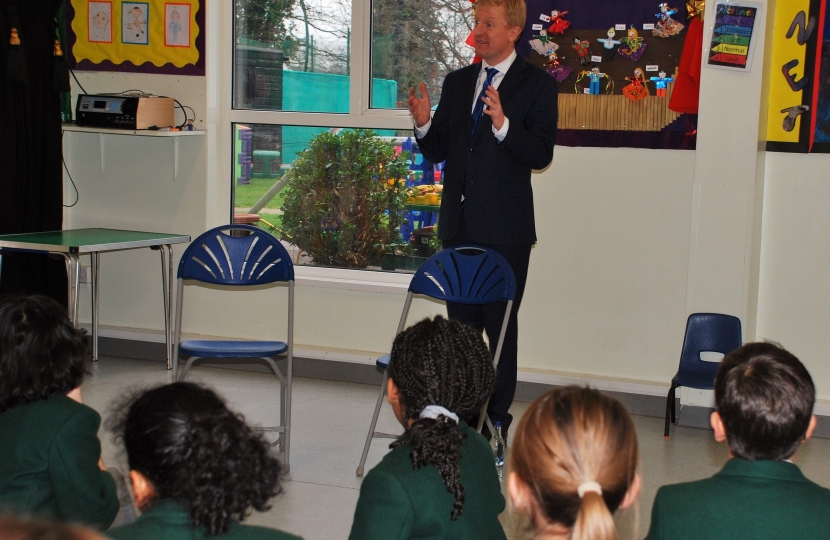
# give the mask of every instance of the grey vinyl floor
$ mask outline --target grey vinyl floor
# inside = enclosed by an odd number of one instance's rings
[[[284,493],[274,500],[272,510],[252,515],[246,522],[280,529],[301,536],[307,540],[347,539],[362,480],[355,473],[379,388],[369,385],[304,378],[294,378],[290,472],[284,481]],[[673,426],[671,439],[662,437],[663,421],[659,418],[634,416],[640,444],[640,469],[645,485],[635,508],[619,512],[617,518],[621,539],[639,539],[647,533],[652,503],[658,486],[703,478],[716,473],[727,459],[725,447],[713,441],[711,431]],[[90,367],[90,373],[82,387],[84,401],[101,413],[105,423],[100,433],[105,463],[126,470],[126,459],[106,428],[106,422],[117,403],[132,393],[148,387],[171,382],[171,375],[159,362],[113,358],[103,358]],[[272,375],[237,370],[196,367],[187,380],[206,384],[216,390],[253,425],[273,425],[278,417],[280,398]],[[803,446],[796,455],[795,460],[809,479],[830,488],[830,439],[814,439]],[[522,538],[525,527],[521,518],[507,511],[500,517],[510,540]],[[366,470],[377,464],[388,449],[388,441],[376,438],[370,450]],[[389,407],[384,406],[377,429],[393,433],[402,432]],[[528,403],[516,402],[510,412],[517,418],[523,413]]]

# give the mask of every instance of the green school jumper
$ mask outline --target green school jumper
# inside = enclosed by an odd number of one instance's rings
[[[215,540],[300,540],[298,537],[273,529],[263,527],[244,525],[235,522],[231,523],[227,532],[217,536],[207,537],[204,529],[192,529],[186,509],[177,503],[167,500],[158,502],[131,524],[116,528],[106,533],[109,538],[116,540],[201,540],[208,538]]]
[[[97,434],[101,419],[96,411],[63,395],[58,395],[47,399],[17,406],[0,413],[0,512],[9,510],[47,519],[79,523],[105,530],[111,524],[119,509],[114,479],[108,472],[100,470],[98,464],[101,454],[101,445]]]
[[[661,487],[657,493],[653,507],[651,526],[647,540],[731,540],[736,539],[759,540],[807,540],[830,539],[830,491],[806,479],[797,466],[789,462],[764,460],[751,462],[738,458],[731,458],[720,472],[710,478],[699,481]]]
[[[378,465],[369,472],[363,481],[349,540],[446,539],[507,540],[497,516],[506,508],[495,467],[492,449],[483,436],[462,422],[458,428],[466,437],[461,449],[460,480],[465,489],[463,512],[455,522],[450,519],[455,498],[447,489],[438,471],[431,463],[414,471],[409,455],[411,449],[407,444],[389,452]]]

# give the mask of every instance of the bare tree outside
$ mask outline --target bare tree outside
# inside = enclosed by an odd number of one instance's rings
[[[436,103],[445,74],[468,64],[474,51],[464,42],[472,29],[472,3],[468,0],[374,0],[372,10],[372,77],[398,81],[397,107],[403,107],[410,87],[424,81],[432,98]],[[350,74],[350,33],[352,6],[350,0],[236,0],[236,21],[237,43],[259,42],[283,51],[285,68],[293,70],[346,75]]]
[[[372,61],[373,77],[397,80],[399,108],[405,106],[409,88],[425,82],[433,103],[437,103],[444,77],[449,72],[468,64],[473,56],[472,49],[464,43],[472,28],[472,13],[470,0],[431,0],[424,2],[413,0],[376,0],[373,4],[373,40]]]

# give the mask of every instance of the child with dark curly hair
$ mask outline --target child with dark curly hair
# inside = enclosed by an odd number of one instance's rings
[[[395,539],[440,539],[459,538],[505,540],[506,536],[498,519],[505,506],[494,464],[493,453],[485,438],[461,420],[475,418],[493,390],[495,375],[490,354],[479,332],[456,321],[449,321],[439,316],[431,320],[426,319],[403,331],[395,338],[390,359],[387,398],[406,432],[389,447],[393,449],[363,480],[350,536],[350,540]]]
[[[214,537],[218,540],[287,540],[297,538],[277,530],[240,524],[252,510],[263,511],[270,508],[269,501],[281,491],[279,481],[281,466],[262,436],[251,429],[240,415],[231,411],[213,391],[192,383],[174,383],[149,390],[123,404],[110,428],[125,446],[136,505],[143,513],[134,523],[108,531],[108,536],[115,540],[196,540]]]
[[[0,509],[27,513],[41,518],[79,523],[105,529],[114,521],[119,510],[119,502],[114,478],[106,469],[101,458],[101,445],[97,433],[102,419],[96,411],[81,403],[80,387],[85,374],[86,334],[71,324],[63,307],[44,295],[3,300],[0,304]]]

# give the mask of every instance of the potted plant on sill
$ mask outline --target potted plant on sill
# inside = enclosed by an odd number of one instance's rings
[[[308,148],[299,154],[292,167],[290,184],[285,189],[282,220],[283,230],[301,250],[305,251],[316,265],[362,268],[378,263],[385,250],[385,246],[401,243],[399,228],[403,221],[406,193],[400,180],[406,176],[408,155],[396,154],[394,147],[369,130],[355,130],[338,133],[323,133],[312,139]]]

